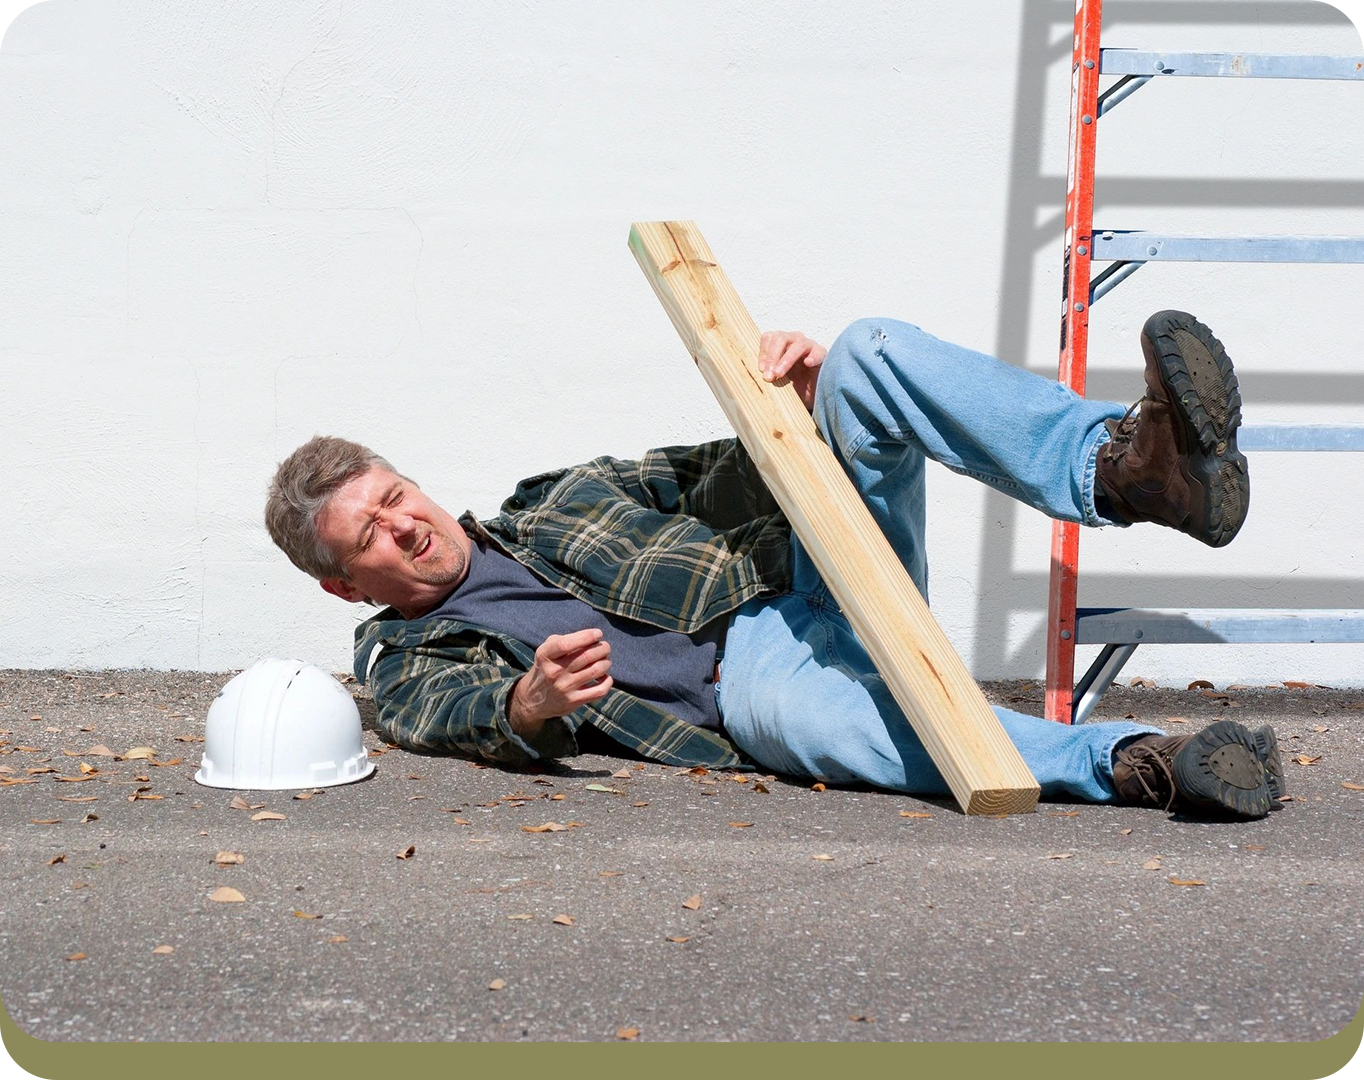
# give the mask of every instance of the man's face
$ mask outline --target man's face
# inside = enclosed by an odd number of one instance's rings
[[[396,608],[408,619],[424,614],[436,607],[466,576],[471,540],[456,520],[427,497],[416,484],[385,469],[374,467],[339,488],[317,519],[318,533],[346,570],[346,577],[323,579],[323,589],[353,602],[367,598]]]

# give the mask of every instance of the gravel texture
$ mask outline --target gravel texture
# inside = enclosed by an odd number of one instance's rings
[[[228,805],[235,794],[194,783],[202,736],[206,708],[228,675],[142,672],[0,672],[0,781],[36,780],[0,787],[0,1001],[23,1030],[45,1040],[610,1040],[636,1027],[639,1040],[1317,1040],[1336,1033],[1358,1012],[1364,990],[1364,793],[1342,785],[1364,785],[1364,690],[1264,688],[1220,692],[1115,687],[1100,710],[1188,732],[1221,717],[1276,725],[1288,762],[1290,804],[1259,823],[1194,823],[1154,810],[1048,803],[1026,817],[968,820],[944,802],[726,773],[696,775],[650,763],[587,755],[528,773],[387,749],[371,779],[297,800],[293,791],[241,794],[286,819],[261,821]],[[1036,683],[987,684],[991,700],[1040,713]],[[151,745],[165,766],[82,753],[99,743],[118,753]],[[384,750],[365,692],[357,692],[369,747]],[[81,783],[58,782],[84,761],[99,772]],[[244,903],[210,901],[221,885],[240,891]],[[218,851],[241,852],[240,865],[216,865]],[[570,828],[527,833],[548,821]]]

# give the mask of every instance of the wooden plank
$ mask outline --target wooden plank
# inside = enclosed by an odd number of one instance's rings
[[[697,228],[692,222],[634,223],[630,236],[631,248],[687,348],[807,551],[963,809],[969,814],[1025,813],[1036,807],[1039,786],[905,571],[787,378],[767,384],[756,368],[761,334]]]

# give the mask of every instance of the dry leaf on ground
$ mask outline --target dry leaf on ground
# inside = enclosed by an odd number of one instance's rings
[[[533,914],[529,913],[519,913],[515,914],[509,915],[506,918],[510,921],[527,921],[533,919]]]
[[[348,942],[348,936],[339,934],[338,935],[334,935],[328,939],[328,943],[337,944]]]
[[[1129,835],[1133,832],[1133,828],[1125,828],[1119,831],[1121,835]]]
[[[826,784],[818,782],[812,785],[811,790],[818,792],[823,792],[827,790]]]
[[[732,821],[728,823],[730,827],[737,828],[746,828],[754,826],[754,822],[737,821]]]
[[[1299,754],[1290,759],[1299,765],[1308,766],[1312,766],[1318,763],[1321,759],[1321,755],[1311,756],[1304,754]]]
[[[690,940],[690,936],[671,936],[664,939],[668,942],[673,943],[685,943]]]
[[[1206,884],[1203,880],[1197,879],[1190,879],[1186,880],[1170,877],[1169,883],[1178,886],[1203,886]]]
[[[230,887],[222,886],[209,895],[209,900],[222,903],[240,903],[245,901],[244,895],[237,890]]]
[[[1146,870],[1153,871],[1161,869],[1161,862],[1159,857],[1156,857],[1144,862],[1142,868]]]
[[[250,820],[255,821],[263,821],[286,820],[286,816],[277,812],[269,811],[262,811],[253,815]]]
[[[410,845],[405,849],[397,854],[396,858],[403,860],[408,860],[414,855],[416,850],[414,845]]]
[[[173,954],[175,950],[173,946],[167,945],[160,945],[155,948],[152,951],[154,955],[168,955]]]
[[[1069,859],[1074,857],[1074,853],[1058,853],[1045,856],[1045,860],[1062,860]]]
[[[1353,791],[1364,791],[1364,785],[1359,784],[1346,781],[1341,783],[1342,788]]]
[[[812,859],[816,861],[834,861],[834,856],[827,854],[817,854],[812,856]]]
[[[58,855],[47,861],[46,866],[52,866],[66,861],[67,856],[63,853]]]
[[[902,811],[899,812],[899,816],[905,818],[926,819],[932,817],[932,814],[923,812],[913,811]]]
[[[701,894],[695,894],[682,902],[683,907],[690,910],[698,910],[701,905]]]
[[[498,978],[491,981],[488,986],[488,991],[499,991],[505,988],[506,984],[505,980],[501,978]]]
[[[627,1027],[623,1028],[618,1028],[615,1033],[617,1039],[623,1041],[632,1041],[638,1038],[640,1034],[640,1029],[636,1027]]]
[[[307,913],[297,909],[293,909],[291,913],[296,917],[302,919],[314,920],[323,918],[322,914],[315,914]]]
[[[68,961],[78,961],[87,959],[87,954],[83,952],[76,952],[64,958]]]
[[[612,778],[622,779],[630,777],[630,770],[624,768],[612,774],[611,773]]]
[[[216,853],[213,861],[220,866],[244,864],[244,854],[239,852],[222,850]]]
[[[539,833],[565,831],[569,826],[554,822],[547,822],[539,826],[522,826],[521,829],[529,833]]]
[[[559,914],[551,921],[556,924],[568,926],[572,926],[576,923],[574,917],[564,914]]]
[[[123,760],[135,760],[150,759],[156,755],[156,751],[151,746],[140,746],[131,748],[122,755]]]

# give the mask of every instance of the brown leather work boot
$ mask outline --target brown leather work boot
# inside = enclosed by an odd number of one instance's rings
[[[1217,548],[1230,542],[1245,521],[1249,500],[1249,483],[1246,459],[1236,448],[1236,431],[1241,421],[1239,385],[1224,347],[1206,326],[1186,312],[1167,310],[1152,315],[1143,326],[1141,342],[1146,364],[1146,393],[1121,420],[1105,421],[1113,438],[1099,449],[1096,481],[1118,517],[1128,522],[1151,521],[1173,527]]]
[[[1197,733],[1175,736],[1143,735],[1119,749],[1114,756],[1113,781],[1122,804],[1175,809],[1194,814],[1260,818],[1281,806],[1276,800],[1284,794],[1281,762],[1274,733],[1268,725],[1252,732],[1234,721],[1220,720]]]

